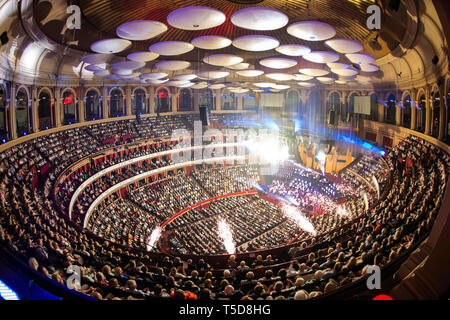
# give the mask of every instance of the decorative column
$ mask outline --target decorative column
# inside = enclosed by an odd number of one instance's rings
[[[215,94],[216,100],[216,110],[218,111],[222,110],[221,95],[220,89],[218,90],[212,90],[213,92],[213,98]]]
[[[384,122],[385,116],[386,106],[382,103],[378,102],[378,122]]]
[[[416,97],[417,93],[415,90],[411,90],[410,95],[410,99],[411,117],[411,124],[410,129],[412,130],[416,130],[417,114],[417,106],[419,105],[418,101],[414,101],[416,100],[412,98],[415,97]]]
[[[108,93],[108,89],[107,87],[103,87],[102,98],[102,105],[103,115],[103,119],[108,119],[109,117],[108,103],[109,103]]]
[[[431,133],[431,108],[430,93],[430,89],[427,87],[425,90],[426,109],[425,128],[425,133],[426,135],[430,135]]]
[[[12,82],[10,91],[9,108],[9,118],[10,138],[12,139],[16,139],[17,137],[17,133],[16,112],[16,90],[15,83],[13,83]]]
[[[84,88],[82,85],[78,90],[77,96],[78,100],[78,122],[80,123],[84,123],[85,121],[85,105],[84,92]]]
[[[127,87],[126,90],[126,114],[127,116],[131,116],[132,114],[132,92],[131,87]]]
[[[176,88],[172,89],[174,90],[173,94],[171,95],[172,107],[172,112],[178,112],[178,104],[177,104],[178,93]]]
[[[243,94],[238,94],[237,97],[237,102],[238,100],[237,106],[237,110],[243,110]]]
[[[395,106],[396,108],[396,118],[395,116],[396,124],[397,126],[401,126],[403,121],[402,116],[402,109],[398,104],[397,102]]]
[[[38,104],[37,87],[33,87],[32,90],[32,120],[33,132],[37,133],[38,131],[39,133],[39,125],[38,108]]]
[[[62,103],[61,92],[60,88],[55,88],[55,127],[60,127],[62,122],[62,113],[61,115]]]
[[[149,92],[149,96],[150,114],[154,115],[155,113],[156,108],[155,103],[155,88],[152,86],[151,85]]]
[[[440,105],[439,126],[439,130],[438,139],[441,140],[446,140],[446,125],[447,121],[446,116],[446,98],[444,90],[444,84],[446,83],[442,83],[439,87],[439,95],[440,99],[439,101]]]

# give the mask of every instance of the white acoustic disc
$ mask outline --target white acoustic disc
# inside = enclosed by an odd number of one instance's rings
[[[297,65],[297,61],[292,59],[273,57],[275,58],[268,58],[260,60],[259,63],[264,66],[269,68],[278,69],[284,69],[293,67]]]
[[[100,64],[96,65],[88,65],[84,67],[85,70],[93,72],[105,70],[107,68],[107,64]]]
[[[341,58],[338,54],[330,52],[324,51],[312,51],[312,52],[303,56],[303,58],[309,61],[316,63],[330,63],[338,61]]]
[[[347,81],[343,80],[336,80],[335,83],[337,84],[344,85],[342,84],[347,84]]]
[[[211,80],[223,78],[228,76],[229,74],[229,72],[223,71],[202,71],[197,73],[197,76],[202,79]]]
[[[156,43],[149,47],[149,50],[160,55],[169,56],[181,55],[191,51],[194,49],[194,45],[188,42],[180,41],[166,41],[162,42]]]
[[[252,84],[260,88],[269,88],[275,85],[275,83],[269,82],[258,82],[260,83],[256,83]]]
[[[182,88],[188,88],[193,86],[195,84],[192,82],[188,82],[186,83],[178,85],[175,85],[175,87]]]
[[[265,75],[265,76],[273,80],[282,81],[294,80],[295,78],[295,76],[291,74],[281,73],[269,73]]]
[[[127,57],[129,60],[139,62],[147,62],[152,61],[158,58],[159,56],[159,54],[152,52],[145,51],[143,52],[137,52],[129,54]]]
[[[193,89],[203,89],[208,87],[208,83],[206,82],[202,82],[195,84],[190,87]]]
[[[157,21],[147,20],[137,20],[123,24],[117,28],[116,32],[119,37],[125,39],[138,41],[151,39],[160,35],[168,30],[167,26],[163,23]]]
[[[168,86],[177,86],[182,85],[188,83],[189,83],[189,81],[177,80],[172,80],[165,83]]]
[[[173,78],[177,80],[188,81],[190,81],[198,77],[196,76],[198,75],[192,74],[181,74],[177,75],[174,75]]]
[[[191,65],[190,62],[178,60],[169,60],[167,61],[161,61],[155,64],[155,67],[160,70],[174,71],[181,70],[188,68]]]
[[[225,84],[218,83],[220,84],[213,84],[208,86],[208,88],[215,90],[224,88],[225,86]]]
[[[297,22],[290,25],[287,29],[287,33],[293,36],[304,40],[311,41],[321,41],[329,39],[336,35],[336,30],[330,25],[326,23],[318,21],[300,21],[302,22]]]
[[[253,66],[252,65],[248,63],[242,62],[243,63],[239,63],[234,65],[227,66],[228,69],[237,70],[242,70],[249,69]]]
[[[336,79],[329,77],[317,77],[316,79],[320,82],[325,84],[329,84],[334,82]]]
[[[293,80],[300,81],[308,81],[313,79],[315,77],[311,76],[302,74],[295,74],[295,79]]]
[[[290,88],[290,86],[289,85],[285,85],[275,84],[277,85],[273,85],[272,88],[278,90],[285,90]]]
[[[153,72],[151,73],[144,73],[140,75],[141,79],[159,80],[169,75],[166,73],[157,73]]]
[[[214,54],[216,55],[211,55],[203,58],[203,62],[204,62],[211,65],[218,66],[228,66],[235,65],[242,62],[243,58],[240,57],[235,55],[229,54]]]
[[[252,91],[256,93],[259,93],[266,92],[262,89],[252,89]]]
[[[109,75],[112,73],[108,70],[102,70],[94,72],[94,75],[97,76],[104,77]]]
[[[148,83],[157,85],[158,84],[163,84],[169,81],[169,79],[146,79],[145,81]]]
[[[81,59],[84,63],[89,64],[97,65],[98,64],[109,63],[114,57],[114,55],[112,54],[90,54],[92,55],[87,55],[85,56]]]
[[[281,45],[275,49],[278,52],[285,55],[290,56],[302,56],[311,52],[310,48],[306,46],[297,44],[287,44],[285,45]]]
[[[362,72],[375,72],[379,70],[380,68],[378,66],[371,64],[361,64],[359,65]]]
[[[132,42],[128,40],[116,38],[112,38],[114,39],[106,39],[95,42],[91,45],[91,50],[98,53],[108,54],[121,52],[125,50],[132,45]]]
[[[191,42],[194,46],[201,49],[210,50],[215,50],[224,48],[229,46],[233,43],[232,42],[231,40],[223,36],[207,35],[208,36],[203,36],[195,38]]]
[[[316,85],[314,83],[304,82],[298,82],[298,85],[304,87],[312,87]]]
[[[237,74],[244,77],[256,77],[261,75],[264,74],[264,71],[251,69],[247,69],[249,70],[242,70],[236,71],[236,75]]]
[[[345,68],[343,69],[332,69],[331,71],[336,74],[340,76],[354,76],[358,74],[360,72],[354,68]]]
[[[338,62],[334,62],[332,63],[327,63],[327,66],[331,69],[341,69],[350,67],[350,65],[345,63]]]
[[[279,46],[279,41],[273,37],[262,35],[248,35],[242,36],[237,38],[233,40],[233,46],[242,50],[257,52],[271,50]]]
[[[127,76],[132,74],[133,72],[133,70],[129,69],[114,69],[113,68],[112,73],[119,76]]]
[[[320,76],[324,76],[330,73],[329,72],[329,71],[321,69],[313,68],[303,68],[305,69],[300,69],[299,72],[303,74],[316,77]]]
[[[348,53],[350,54],[345,54],[346,58],[350,60],[352,63],[359,64],[371,64],[377,60],[372,56],[368,54],[360,53]]]
[[[112,64],[112,68],[117,69],[124,69],[133,70],[141,68],[145,66],[145,63],[143,62],[131,61],[123,61],[119,62]]]
[[[279,29],[287,25],[289,19],[287,15],[278,10],[272,8],[266,7],[249,7],[240,10],[234,13],[231,17],[231,22],[235,25],[242,28],[246,29],[263,31],[270,30],[274,30]]]
[[[326,41],[325,40],[325,44],[332,49],[337,52],[342,53],[354,53],[363,50],[363,46],[359,41],[351,39],[331,39]]]
[[[190,6],[177,9],[173,11],[168,15],[167,20],[170,25],[178,29],[194,31],[195,30],[203,30],[213,28],[220,25],[224,23],[226,19],[226,17],[224,13],[216,9],[210,7],[202,6]]]

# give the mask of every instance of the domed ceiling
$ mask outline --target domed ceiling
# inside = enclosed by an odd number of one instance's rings
[[[51,0],[27,0],[32,6],[32,18],[38,29],[36,35],[42,34],[50,40],[70,49],[54,54],[73,57],[78,62],[77,67],[92,73],[94,77],[130,81],[151,82],[140,76],[153,72],[165,72],[172,81],[177,74],[188,74],[193,83],[203,80],[218,82],[265,82],[271,80],[265,75],[273,73],[284,74],[276,81],[305,82],[322,83],[316,79],[306,80],[299,70],[316,69],[316,73],[326,72],[328,77],[340,84],[362,80],[383,80],[388,75],[382,65],[393,64],[388,68],[389,76],[395,77],[396,64],[392,63],[400,49],[405,56],[405,39],[410,39],[407,45],[411,46],[414,40],[410,34],[417,23],[417,7],[411,4],[403,5],[396,11],[389,8],[387,0],[170,0]],[[382,30],[369,30],[366,25],[368,17],[367,7],[376,3],[382,9]],[[66,24],[71,14],[67,12],[68,5],[77,5],[81,11],[81,29],[70,30]],[[413,70],[408,60],[409,74],[418,74],[422,70]],[[212,77],[208,72],[214,72],[226,76],[219,78]],[[422,56],[422,51],[412,52],[409,57]],[[425,49],[427,42],[417,43]],[[48,65],[48,52],[45,61]],[[427,56],[431,54],[422,49]]]

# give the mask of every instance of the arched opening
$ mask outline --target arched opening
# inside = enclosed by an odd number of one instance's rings
[[[391,124],[395,124],[396,122],[396,100],[394,95],[392,94],[390,94],[387,100],[387,110],[385,120],[386,123]]]
[[[119,117],[125,115],[125,104],[124,97],[122,93],[119,89],[113,89],[110,94],[109,113],[109,117]]]
[[[426,104],[426,99],[424,94],[419,98],[419,102],[417,110],[416,125],[416,131],[423,133],[425,132]]]
[[[227,91],[223,91],[221,98],[222,104],[222,110],[236,110],[237,108],[237,95],[226,90]]]
[[[374,92],[370,97],[370,101],[371,105],[370,106],[370,120],[373,121],[378,121],[378,98],[376,94]]]
[[[30,121],[31,118],[29,113],[31,112],[28,103],[28,95],[25,89],[21,88],[18,92],[16,96],[16,117],[17,135],[22,136],[27,134],[31,132],[32,128]]]
[[[53,127],[54,120],[53,122],[54,115],[53,110],[53,106],[51,102],[51,98],[50,94],[46,91],[42,91],[39,96],[38,112],[39,122],[39,130],[46,130],[52,127]]]
[[[299,99],[299,95],[297,91],[295,90],[291,90],[287,93],[286,108],[286,112],[291,113],[296,113],[298,109]]]
[[[75,96],[73,92],[69,90],[68,90],[63,93],[62,113],[61,111],[62,120],[62,124],[65,125],[72,124],[76,122],[76,114],[77,104]]]
[[[312,91],[310,94],[310,106],[309,110],[306,110],[305,120],[307,125],[310,129],[314,128],[316,121],[316,116],[320,107],[320,100],[319,93],[316,91]]]
[[[402,126],[409,129],[410,127],[411,129],[411,118],[412,114],[411,105],[411,99],[409,95],[408,95],[404,97],[403,104],[404,110],[402,107],[402,111],[403,117]]]
[[[156,110],[157,114],[162,113],[171,112],[172,107],[171,106],[171,101],[168,90],[164,88],[161,88],[157,90],[156,95]]]
[[[148,113],[148,106],[146,96],[146,92],[142,89],[140,88],[135,90],[133,98],[133,102],[132,113],[133,115],[140,114]]]
[[[7,140],[8,138],[8,121],[6,104],[7,100],[7,95],[5,90],[3,86],[1,84],[0,86],[0,138],[3,142]]]
[[[61,113],[62,119],[62,124],[65,125],[74,123],[77,121],[76,112],[77,107],[77,103],[75,100],[75,94],[71,91],[68,90],[63,92],[63,102],[62,107],[63,109]]]
[[[327,122],[331,125],[337,125],[338,121],[338,118],[337,118],[341,108],[340,94],[337,92],[332,92],[329,99],[329,104],[327,112],[329,121]]]
[[[349,101],[348,106],[348,111],[350,115],[353,114],[354,110],[354,101],[356,96],[358,96],[358,94],[356,93],[352,93],[349,98],[348,103]]]
[[[181,111],[192,111],[193,109],[193,97],[190,90],[186,88],[184,88],[180,90],[180,91],[178,99],[178,110]]]
[[[247,110],[257,110],[256,96],[255,93],[248,92],[248,93],[243,94],[243,108]]]
[[[211,110],[215,110],[216,108],[216,99],[213,93],[212,89],[206,88],[201,90],[200,97],[199,106],[203,107],[207,107]]]
[[[100,98],[98,92],[95,90],[89,90],[87,93],[85,104],[85,118],[88,122],[89,121],[100,119]]]
[[[439,91],[437,88],[432,94],[431,96],[432,100],[431,121],[432,129],[432,136],[436,138],[438,138],[439,134],[440,118],[440,96]]]

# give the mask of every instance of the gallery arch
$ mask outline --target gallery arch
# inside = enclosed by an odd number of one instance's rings
[[[147,100],[146,96],[146,92],[141,88],[139,88],[134,91],[133,98],[133,99],[132,115],[149,113]]]
[[[159,88],[156,93],[156,98],[155,96],[156,102],[156,110],[157,114],[171,112],[172,108],[169,92],[166,88]]]
[[[124,96],[121,90],[117,89],[113,89],[110,94],[109,109],[109,117],[118,117],[126,114],[125,111],[125,105]]]
[[[392,93],[388,96],[387,100],[386,105],[387,103],[385,122],[389,124],[395,124],[396,122],[396,101],[395,97]]]
[[[67,90],[63,92],[63,99],[61,117],[62,115],[62,124],[65,125],[72,124],[76,122],[77,120],[77,105],[76,98],[74,92],[70,90]]]
[[[402,113],[403,117],[402,126],[406,128],[411,128],[411,119],[412,115],[411,104],[411,99],[409,95],[409,94],[405,96],[402,104],[404,108],[402,108]]]
[[[100,98],[99,94],[96,90],[92,89],[87,92],[86,96],[85,105],[85,118],[88,122],[89,121],[100,119],[100,107],[101,109]]]
[[[42,90],[40,94],[39,95],[38,112],[39,122],[39,130],[46,130],[53,127],[54,125],[54,117],[53,106],[50,93],[46,90]]]
[[[180,91],[178,99],[178,110],[181,111],[192,111],[193,109],[193,97],[191,93],[191,90],[186,88],[184,88],[180,90]]]
[[[29,99],[28,94],[24,88],[20,88],[16,96],[16,121],[17,135],[20,136],[26,135],[32,131],[31,118],[31,108],[29,108]]]

